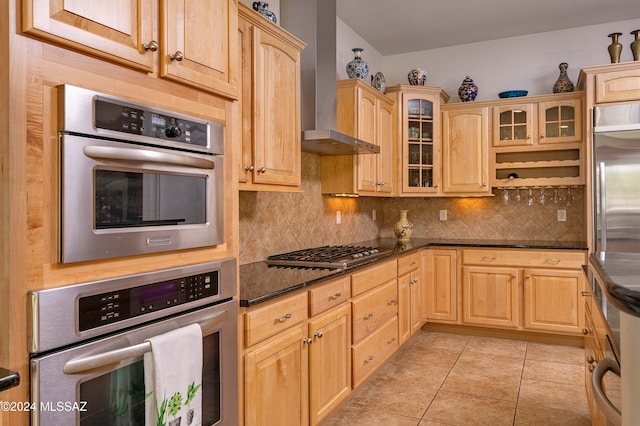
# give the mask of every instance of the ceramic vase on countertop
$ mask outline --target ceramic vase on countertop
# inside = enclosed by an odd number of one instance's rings
[[[618,38],[623,34],[616,31],[616,33],[612,33],[607,36],[612,38],[611,44],[608,47],[608,51],[611,59],[611,63],[620,63],[620,56],[622,49],[622,44],[618,42]]]
[[[394,233],[400,242],[408,242],[413,234],[414,226],[407,218],[408,210],[400,210],[400,219],[395,223],[393,227]]]
[[[564,62],[559,64],[560,74],[558,78],[553,87],[553,93],[557,93],[574,92],[574,85],[567,75],[568,64]]]
[[[353,48],[352,50],[354,53],[354,59],[346,65],[346,71],[349,78],[359,78],[364,80],[367,77],[369,70],[368,64],[363,60],[361,59],[361,55],[364,49],[360,48]]]
[[[468,76],[466,76],[458,90],[458,95],[462,102],[471,102],[475,100],[478,93],[478,89],[473,80]]]

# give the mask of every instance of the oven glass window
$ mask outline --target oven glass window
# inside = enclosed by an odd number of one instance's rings
[[[81,383],[79,400],[86,402],[86,411],[80,412],[80,426],[86,426],[104,425],[109,426],[144,426],[145,420],[145,401],[144,368],[143,360],[139,360],[131,364]],[[203,359],[202,398],[203,420],[202,425],[213,425],[221,421],[221,394],[220,331],[203,337]]]
[[[95,228],[99,229],[188,224],[206,224],[207,177],[195,176],[143,172],[145,173],[96,169],[94,178],[95,216]]]

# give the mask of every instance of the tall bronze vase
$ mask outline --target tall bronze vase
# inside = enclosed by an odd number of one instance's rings
[[[622,49],[622,44],[618,42],[618,38],[623,34],[616,31],[616,33],[612,33],[607,36],[611,37],[612,41],[608,48],[609,54],[611,59],[611,63],[616,63],[620,62],[620,56]]]
[[[630,46],[633,56],[633,60],[635,61],[639,61],[640,59],[640,29],[632,31],[631,32],[630,34],[634,35],[635,39],[631,44]]]

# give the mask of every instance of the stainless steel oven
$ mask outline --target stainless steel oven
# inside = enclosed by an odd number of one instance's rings
[[[145,419],[144,353],[152,349],[147,339],[187,325],[200,324],[203,337],[202,394],[202,425],[234,426],[238,423],[237,300],[232,298],[236,288],[236,263],[234,258],[148,273],[30,292],[30,371],[32,425],[138,425],[143,426]]]
[[[59,87],[60,113],[60,199],[61,233],[60,262],[66,263],[215,245],[223,242],[223,127],[220,123],[140,104],[73,86],[65,85]]]

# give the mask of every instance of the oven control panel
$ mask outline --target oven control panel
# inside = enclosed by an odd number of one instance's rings
[[[189,303],[198,300],[214,297],[220,294],[220,282],[219,271],[213,271],[171,280],[82,297],[79,299],[78,308],[79,331],[83,331],[152,313],[175,306]]]

